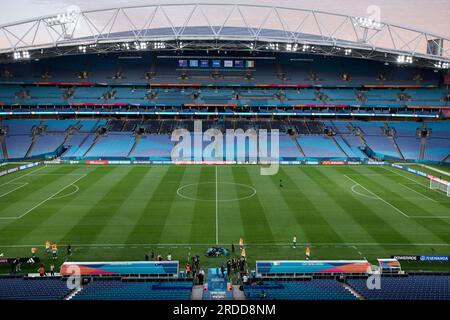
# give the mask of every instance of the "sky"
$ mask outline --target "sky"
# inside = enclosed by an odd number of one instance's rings
[[[373,4],[380,8],[381,20],[388,22],[409,26],[450,37],[450,0],[276,0],[230,0],[224,1],[210,0],[137,0],[19,0],[12,1],[2,1],[2,9],[0,15],[0,24],[23,20],[39,16],[55,14],[64,12],[67,7],[75,5],[85,10],[123,6],[170,3],[203,3],[208,2],[274,5],[281,6],[313,9],[336,12],[358,16],[366,16],[366,9]]]

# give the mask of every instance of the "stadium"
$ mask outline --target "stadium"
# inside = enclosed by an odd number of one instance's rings
[[[47,16],[0,25],[0,300],[450,300],[450,72],[450,37],[375,19],[307,9],[259,5],[197,4],[182,3],[120,7],[85,11],[74,8],[55,16]]]

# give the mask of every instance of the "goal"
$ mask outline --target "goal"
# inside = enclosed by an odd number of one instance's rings
[[[437,178],[430,178],[430,189],[437,190],[439,190],[446,193],[446,195],[450,197],[450,184],[448,181]]]

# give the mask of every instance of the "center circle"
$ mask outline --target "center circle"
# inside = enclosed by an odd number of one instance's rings
[[[177,195],[185,199],[196,201],[227,202],[244,200],[253,197],[256,193],[256,189],[249,185],[230,182],[201,182],[199,183],[188,184],[178,188]]]

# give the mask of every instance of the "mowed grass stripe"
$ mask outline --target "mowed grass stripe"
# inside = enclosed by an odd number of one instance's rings
[[[242,199],[244,200],[228,201],[219,202],[219,242],[222,243],[237,244],[241,236],[245,234],[240,212],[239,201],[247,201],[247,199]],[[218,166],[218,182],[224,182],[225,184],[219,186],[219,192],[222,187],[227,185],[229,189],[229,199],[239,199],[239,193],[235,184],[240,182],[234,180],[234,178],[231,166]]]
[[[296,168],[286,168],[287,172],[295,172],[298,176],[298,180],[294,181],[303,195],[299,203],[308,202],[310,207],[314,208],[314,220],[310,222],[313,226],[317,223],[321,223],[325,229],[323,233],[328,235],[331,231],[332,236],[329,242],[376,242],[359,223],[348,213],[347,209],[342,207],[337,200],[348,195],[340,188],[334,188],[328,185],[328,181],[323,179],[322,173],[324,172],[322,168],[310,168],[298,167]],[[326,175],[329,179],[333,178],[337,174],[329,171]],[[323,238],[323,235],[319,234],[319,238]],[[337,241],[330,241],[334,238]],[[311,216],[308,213],[307,218]]]
[[[279,188],[280,192],[289,208],[289,213],[295,218],[297,223],[302,229],[302,233],[297,234],[298,240],[302,239],[302,242],[314,242],[320,238],[327,242],[342,242],[341,238],[329,224],[317,207],[314,203],[317,198],[314,187],[309,182],[304,180],[304,177],[300,171],[281,167],[278,176],[272,176],[272,181],[275,185],[279,183],[279,179],[283,179],[283,187]]]
[[[133,201],[130,199],[135,192],[143,193],[145,189],[141,189],[143,181],[147,178],[148,168],[144,167],[133,167],[133,169],[126,174],[109,193],[105,196],[104,201],[108,201],[111,203],[105,209],[107,213],[102,222],[102,225],[98,228],[95,238],[91,241],[94,243],[107,243],[112,240],[116,243],[120,243],[126,241],[126,236],[130,229],[129,225],[130,221],[128,217],[129,215],[134,216],[134,210]],[[101,205],[100,201],[97,205]]]
[[[245,234],[239,237],[243,237],[246,242],[259,242],[272,243],[276,241],[273,235],[266,216],[266,213],[261,203],[260,198],[262,195],[257,193],[255,197],[250,198],[243,201],[239,201],[239,208],[241,220]],[[254,186],[249,171],[252,169],[245,166],[238,166],[232,168],[233,179],[239,183]],[[267,186],[262,185],[257,187],[259,190]]]
[[[435,213],[435,209],[440,210],[444,209],[450,218],[450,200],[445,193],[437,190],[428,189],[431,181],[415,174],[404,171],[399,169],[382,167],[388,172],[391,172],[400,178],[399,183],[403,184],[407,187],[411,188],[417,192],[412,191],[413,195],[417,196],[417,193],[423,198],[431,201],[435,207],[428,211]],[[423,201],[425,202],[428,208],[429,203],[427,201]]]
[[[212,201],[195,201],[195,205],[193,211],[193,216],[189,241],[189,243],[208,243],[215,244],[215,234],[216,206],[215,199],[216,195],[215,174],[215,166],[201,166],[198,173],[199,177],[198,180],[200,183],[196,188],[195,198],[199,199],[210,200]]]
[[[137,222],[127,238],[126,243],[159,243],[165,223],[175,197],[177,197],[176,192],[180,185],[181,180],[186,169],[186,166],[178,166],[169,166],[164,175],[155,186],[155,189],[151,196],[148,197],[145,208]]]
[[[191,243],[192,232],[196,201],[183,198],[177,194],[173,202],[164,226],[162,226],[163,230],[159,243],[185,243]],[[195,198],[198,186],[194,184],[203,181],[199,179],[202,171],[202,166],[193,166],[183,172],[182,178],[178,187],[179,188],[186,185],[193,184],[189,189],[194,192],[193,197]],[[201,227],[197,224],[197,228]]]
[[[33,176],[32,174],[25,176],[11,183],[28,183],[27,185],[1,198],[0,199],[0,217],[19,217],[66,186],[81,176],[65,176],[64,173],[73,172],[77,168],[51,167],[41,167],[44,169],[38,172],[43,175]],[[45,175],[46,173],[61,174],[55,176],[49,175]]]
[[[432,233],[431,233],[416,220],[405,217],[380,200],[374,200],[377,208],[376,212],[392,229],[401,234],[403,238],[412,243],[424,243],[428,242],[433,243],[438,243],[442,241],[441,237],[437,237]],[[401,194],[398,194],[393,186],[397,184],[397,177],[395,176],[364,175],[364,173],[371,173],[378,172],[383,168],[372,168],[366,167],[362,169],[349,168],[347,169],[353,173],[357,172],[362,173],[354,180],[361,184],[378,196],[384,199],[407,214],[410,208],[400,205],[400,202],[404,203],[407,200],[403,198]],[[411,207],[415,207],[414,203],[410,203]],[[399,242],[393,240],[389,242]]]
[[[379,185],[389,184],[389,193],[386,194],[386,197],[394,201],[401,210],[403,206],[411,218],[418,217],[429,217],[440,221],[445,224],[450,224],[450,219],[440,219],[437,217],[441,216],[450,218],[450,203],[442,202],[435,202],[420,195],[402,185],[403,184],[409,187],[420,185],[423,185],[418,187],[423,188],[424,182],[429,182],[424,178],[415,176],[414,179],[404,174],[398,169],[390,169],[385,171],[392,171],[393,175],[380,175],[375,182]],[[372,171],[376,169],[380,170],[382,168],[368,168],[368,170]],[[413,181],[418,182],[415,185]]]
[[[115,205],[116,207],[118,202],[114,202],[114,196],[124,191],[120,183],[125,180],[127,175],[131,168],[121,167],[100,167],[94,172],[90,174],[84,182],[91,183],[82,190],[74,201],[81,204],[77,211],[76,206],[66,214],[74,213],[75,218],[72,222],[71,227],[65,230],[65,234],[61,240],[65,243],[74,243],[78,238],[78,243],[91,243],[96,237],[98,232],[104,225],[105,221],[107,221],[112,213]]]
[[[69,218],[73,217],[72,211],[74,210],[72,200],[77,199],[77,193],[69,197],[65,198],[52,198],[47,201],[22,218],[14,222],[14,230],[20,229],[21,231],[17,232],[13,235],[16,243],[29,243],[38,239],[41,241],[49,237],[55,241],[59,241],[64,233],[64,228],[72,225]],[[64,185],[69,185],[78,178],[83,177],[75,183],[79,186],[83,186],[83,179],[87,179],[89,172],[93,171],[93,168],[82,168],[76,166],[72,167],[59,168],[63,170],[54,170],[48,177],[54,181],[69,178],[70,181],[64,181]],[[47,184],[47,179],[40,179],[39,182],[33,182],[36,184]],[[63,194],[67,189],[60,193]],[[71,174],[68,176],[63,174]]]
[[[291,242],[294,235],[297,235],[299,242],[306,241],[304,231],[295,218],[286,200],[283,196],[283,191],[280,187],[277,178],[273,178],[281,176],[279,171],[277,175],[271,176],[264,176],[260,174],[260,167],[250,167],[246,167],[249,171],[252,184],[257,190],[255,197],[257,196],[264,211],[260,214],[265,214],[266,218],[274,239],[278,242],[287,243]],[[277,181],[275,183],[273,179]]]
[[[114,237],[117,243],[127,243],[133,231],[142,218],[142,216],[146,214],[146,210],[149,198],[153,196],[162,180],[166,175],[168,168],[167,166],[147,166],[142,167],[144,171],[143,176],[139,184],[130,195],[126,205],[121,206],[119,211],[120,219],[122,219],[123,223],[120,234]],[[149,239],[139,239],[141,240],[133,243],[145,242]]]
[[[390,222],[386,221],[380,211],[379,200],[363,198],[353,193],[349,190],[348,196],[335,198],[336,202],[347,212],[351,215],[354,220],[374,239],[383,247],[383,243],[409,243],[409,241],[403,234],[392,227]],[[334,167],[330,167],[333,171],[332,175],[325,174],[319,170],[311,168],[316,171],[326,186],[325,190],[332,196],[331,191],[332,189],[350,188],[353,183],[343,183],[332,179],[333,174],[339,176],[343,179],[347,168]],[[350,172],[355,173],[357,172],[349,168]],[[402,223],[398,220],[393,223]]]
[[[12,244],[23,243],[22,239],[26,238],[31,234],[41,229],[42,221],[52,214],[52,211],[47,208],[55,208],[54,205],[53,200],[49,200],[20,219],[12,220],[0,220],[0,232],[2,236],[0,238],[0,243]],[[34,194],[34,198],[39,190],[43,192],[46,194],[38,193],[41,197],[35,199],[34,205],[38,204],[56,192],[54,185],[61,186],[66,185],[75,180],[74,177],[69,178],[70,182],[66,176],[51,175],[53,176],[45,176],[45,180],[41,177],[34,177],[28,176],[22,179],[30,179],[29,182],[30,189],[25,191]],[[75,167],[51,167],[45,168],[46,172],[59,173],[70,172],[74,172]],[[17,200],[8,200],[12,203],[16,203],[21,201],[21,197],[27,197],[27,195],[19,194],[17,196]],[[32,204],[29,204],[23,208],[28,210],[32,208]],[[25,211],[21,211],[16,213],[18,216]],[[36,239],[32,237],[34,241]]]
[[[400,175],[382,175],[384,174],[376,176],[376,179],[371,179],[371,181],[374,185],[381,186],[375,189],[381,197],[391,203],[395,202],[395,206],[411,217],[418,216],[448,216],[450,219],[450,214],[447,213],[450,206],[448,208],[443,204],[436,203],[418,195],[400,184],[400,182],[410,181],[404,176]],[[367,168],[368,172],[379,172],[380,168]]]

